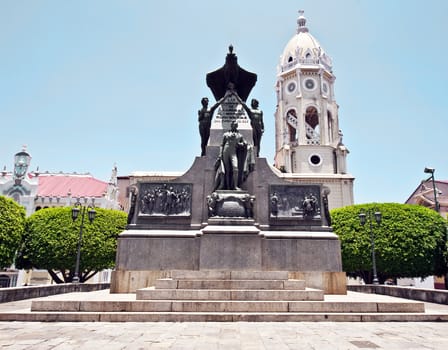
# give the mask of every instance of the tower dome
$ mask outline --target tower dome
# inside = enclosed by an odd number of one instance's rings
[[[319,43],[309,31],[306,25],[306,19],[303,15],[304,11],[300,9],[297,24],[297,33],[290,39],[282,53],[280,60],[280,67],[282,72],[294,68],[297,64],[322,65],[328,70],[332,71],[332,62],[330,57],[325,52]]]

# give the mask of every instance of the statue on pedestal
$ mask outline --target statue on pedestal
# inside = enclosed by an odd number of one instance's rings
[[[213,116],[214,112],[223,100],[222,98],[215,104],[209,109],[208,108],[209,98],[205,97],[201,99],[202,108],[198,112],[199,131],[201,138],[201,156],[206,156],[206,148],[210,135],[210,131],[211,123]]]
[[[243,109],[246,101],[257,79],[256,74],[246,71],[239,66],[231,45],[224,66],[213,72],[207,74],[206,81],[218,103],[208,111],[205,103],[203,110],[211,120],[215,106],[222,105],[218,117],[222,125],[222,139],[219,154],[216,160],[214,169],[216,170],[213,192],[206,198],[209,218],[243,218],[248,219],[253,217],[255,196],[241,189],[249,174],[255,167],[254,146],[244,138],[250,135],[243,136],[247,129],[241,132],[238,129],[238,119],[246,123],[247,119]],[[264,129],[262,118],[262,113],[258,108],[258,102],[253,104],[251,109],[246,106],[246,111],[251,121],[252,128],[256,128],[254,140],[259,140]],[[203,147],[206,147],[207,140],[203,139]],[[226,130],[230,125],[230,130]]]
[[[238,97],[237,98],[247,113],[251,121],[251,123],[253,138],[254,147],[256,148],[256,156],[259,157],[260,145],[262,136],[264,132],[263,112],[258,108],[259,104],[258,100],[254,99],[251,100],[251,109]]]
[[[217,172],[215,179],[215,190],[240,190],[240,185],[244,182],[248,175],[253,169],[253,158],[252,153],[253,149],[246,142],[241,134],[238,130],[238,124],[236,121],[232,121],[230,130],[224,133],[220,153],[215,168]]]

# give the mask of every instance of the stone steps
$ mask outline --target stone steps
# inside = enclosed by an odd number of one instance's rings
[[[222,313],[218,312],[208,313],[186,312],[134,312],[130,313],[126,312],[34,312],[30,313],[0,313],[0,321],[24,321],[47,322],[393,322],[431,322],[448,321],[448,314],[403,313],[296,313],[292,312],[284,313]]]
[[[311,301],[324,300],[324,295],[323,291],[314,289],[298,290],[230,290],[208,289],[156,289],[152,287],[137,290],[136,297],[137,300],[200,300],[204,301],[219,300],[232,300],[255,301],[283,301],[306,300]]]
[[[178,280],[247,280],[288,280],[288,271],[268,271],[238,270],[234,271],[232,270],[194,270],[196,271],[188,270],[171,270],[170,273],[170,278]]]
[[[344,296],[325,296],[322,290],[306,288],[304,280],[288,280],[288,271],[190,271],[176,270],[170,271],[167,278],[157,280],[154,286],[137,290],[135,299],[130,295],[121,300],[112,294],[99,299],[79,299],[52,298],[33,300],[30,313],[24,314],[19,313],[14,316],[0,315],[0,320],[55,321],[152,322],[205,322],[210,321],[221,322],[252,321],[259,322],[340,321],[349,322],[372,321],[448,321],[448,315],[429,315],[425,313],[424,303],[415,301],[385,300],[377,297],[366,301],[362,299],[351,300],[343,299]]]
[[[155,283],[154,287],[157,289],[201,289],[242,290],[252,289],[257,290],[305,290],[305,280],[242,280],[244,279],[236,280],[217,280],[213,279],[205,280],[179,280],[168,278],[164,279],[158,279]]]
[[[322,290],[305,288],[305,281],[293,279],[289,280],[287,271],[244,271],[210,270],[189,271],[185,270],[175,270],[170,272],[171,278],[157,279],[154,286],[137,290],[136,295],[136,300],[194,300],[203,302],[220,300],[225,301],[229,300],[256,301],[288,301],[301,300],[314,301],[324,300],[324,294]]]
[[[210,301],[170,300],[148,301],[59,301],[37,300],[32,303],[32,312],[98,312],[102,313],[119,312],[132,313],[165,312],[186,313],[184,312],[205,313],[316,313],[424,313],[424,304],[415,302],[395,302],[391,303],[379,302],[336,302],[314,301],[231,301],[222,300]]]

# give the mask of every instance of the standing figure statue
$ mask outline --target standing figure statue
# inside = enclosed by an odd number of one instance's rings
[[[324,186],[322,198],[323,204],[323,208],[325,216],[325,217],[327,220],[327,226],[331,226],[332,223],[329,209],[328,196],[330,192],[329,188]]]
[[[199,131],[201,138],[201,156],[206,156],[206,147],[209,139],[210,133],[211,123],[215,109],[219,106],[223,99],[221,99],[214,105],[208,110],[208,105],[209,101],[207,97],[203,97],[201,101],[202,107],[198,112]]]
[[[253,138],[254,147],[256,147],[256,156],[259,157],[261,139],[264,132],[263,112],[258,108],[259,104],[258,100],[254,99],[251,100],[251,109],[237,96],[238,101],[243,107],[247,113],[251,121],[251,123]]]
[[[134,217],[136,206],[137,199],[138,195],[138,192],[136,187],[131,187],[130,192],[130,207],[127,219],[127,223],[128,225],[132,223]]]
[[[272,216],[277,217],[278,215],[278,206],[279,200],[278,196],[276,192],[275,192],[271,195],[270,200],[271,214]]]
[[[218,161],[221,165],[218,170],[222,172],[219,186],[214,186],[226,190],[239,190],[239,186],[244,180],[248,168],[247,159],[248,149],[247,144],[242,135],[238,130],[238,123],[235,121],[231,121],[231,130],[224,133]]]

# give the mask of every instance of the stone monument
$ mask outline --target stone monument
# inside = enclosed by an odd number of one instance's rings
[[[327,293],[342,294],[346,292],[345,275],[342,271],[340,242],[331,229],[328,211],[328,189],[319,184],[298,184],[287,182],[278,176],[278,171],[269,166],[265,158],[259,157],[260,142],[264,127],[262,113],[257,100],[253,99],[249,108],[245,103],[257,79],[257,75],[241,68],[231,45],[224,66],[206,75],[206,82],[217,102],[208,110],[208,98],[203,98],[198,120],[201,139],[201,156],[196,157],[190,169],[180,177],[169,181],[149,182],[139,178],[131,186],[131,207],[129,212],[127,229],[119,235],[115,270],[112,275],[111,293],[128,293],[151,285],[158,278],[168,276],[171,270],[219,270],[288,271],[290,277],[304,279],[308,286],[322,289]]]

